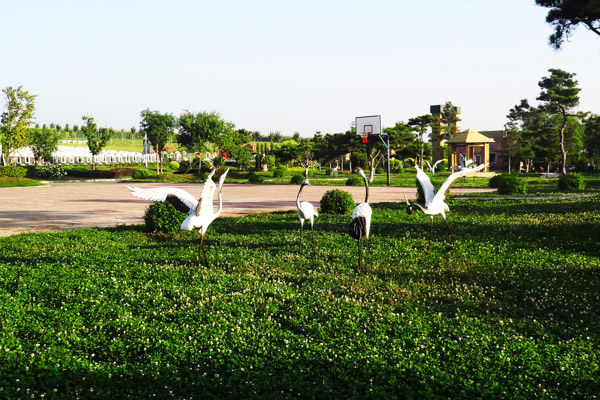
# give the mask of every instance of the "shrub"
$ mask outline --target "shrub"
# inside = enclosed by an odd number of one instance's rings
[[[502,178],[502,175],[496,175],[489,179],[488,186],[490,188],[497,188],[499,187],[499,183]]]
[[[400,174],[405,172],[405,169],[402,167],[397,167],[395,170],[396,173]]]
[[[169,168],[170,166],[171,170],[176,171],[180,168],[180,163],[177,161],[171,161],[169,164]]]
[[[350,175],[346,181],[345,184],[347,186],[359,186],[363,185],[363,178],[357,175]]]
[[[291,179],[290,183],[293,184],[301,184],[304,180],[304,175],[300,175],[296,174],[291,177]]]
[[[285,176],[287,172],[287,168],[284,166],[278,166],[273,172],[273,177],[280,178],[284,177]]]
[[[264,183],[265,179],[264,176],[256,174],[255,172],[251,172],[248,176],[248,179],[249,183],[256,184],[260,184]]]
[[[48,165],[44,166],[36,166],[33,172],[33,175],[38,178],[53,179],[59,179],[62,177],[67,175],[67,173],[64,169],[57,165]]]
[[[22,178],[26,176],[27,170],[26,168],[15,166],[0,166],[0,177],[11,177]]]
[[[84,167],[76,166],[66,168],[67,174],[71,177],[81,178],[88,179],[112,179],[116,176],[115,172],[106,170],[89,170]]]
[[[585,189],[585,182],[583,176],[577,173],[570,173],[568,174],[563,174],[559,176],[558,183],[558,190],[581,190]]]
[[[181,224],[187,216],[186,214],[179,211],[171,204],[167,202],[155,202],[148,207],[144,215],[144,219],[147,231],[152,232],[173,233],[179,230]]]
[[[353,209],[356,206],[352,197],[348,192],[338,189],[334,189],[326,192],[320,201],[320,211],[324,213],[344,215],[350,213]]]
[[[145,169],[136,169],[132,174],[132,178],[137,179],[144,179],[149,177],[149,172]]]
[[[508,195],[523,195],[527,193],[528,185],[524,178],[516,175],[502,175],[498,182],[498,193]]]
[[[383,168],[379,167],[377,169],[376,167],[375,173],[378,174],[384,174],[385,172],[385,170]]]

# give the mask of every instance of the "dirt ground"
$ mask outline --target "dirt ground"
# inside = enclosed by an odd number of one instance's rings
[[[127,188],[128,182],[105,181],[103,182],[84,182],[52,183],[46,186],[30,187],[0,188],[0,236],[7,236],[28,232],[43,232],[92,227],[109,227],[121,225],[142,224],[145,210],[150,202],[133,197]],[[231,184],[225,183],[222,191],[223,201],[223,216],[232,216],[264,211],[288,210],[295,209],[295,200],[299,189],[299,185],[269,185]],[[370,203],[403,201],[405,195],[410,199],[416,198],[416,189],[399,187],[371,187],[370,192]],[[302,200],[309,201],[317,207],[324,193],[329,190],[337,188],[350,192],[357,203],[364,200],[364,187],[332,186],[312,186],[302,191]],[[135,186],[145,188],[167,186],[182,188],[196,196],[200,194],[203,184],[193,184],[135,183]],[[457,189],[450,189],[453,194],[480,192],[489,192],[490,189]]]

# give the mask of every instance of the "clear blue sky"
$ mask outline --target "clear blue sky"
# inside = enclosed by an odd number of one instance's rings
[[[561,51],[554,51],[546,42],[552,28],[545,23],[546,9],[536,6],[533,0],[434,0],[421,2],[397,0],[207,0],[135,1],[131,0],[73,1],[2,1],[0,8],[0,87],[20,86],[36,95],[36,122],[81,125],[83,115],[93,116],[99,125],[120,129],[139,128],[140,112],[147,108],[178,115],[184,110],[217,112],[240,128],[291,135],[296,131],[308,137],[317,132],[345,132],[356,116],[381,114],[384,127],[428,113],[430,105],[451,101],[462,108],[460,128],[481,130],[502,129],[509,109],[526,97],[533,105],[540,91],[537,83],[553,67],[575,73],[582,89],[580,110],[600,113],[600,38],[581,26]]]

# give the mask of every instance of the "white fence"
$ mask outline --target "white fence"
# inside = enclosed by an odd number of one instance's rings
[[[113,164],[134,163],[157,162],[157,154],[143,154],[140,152],[134,152],[110,150],[104,150],[96,156],[95,161],[98,164]],[[53,163],[58,164],[74,164],[79,163],[92,164],[92,155],[87,147],[58,146],[58,150],[52,155]],[[11,153],[9,160],[10,164],[25,165],[30,165],[35,164],[35,157],[30,147],[23,147]],[[162,154],[163,162],[174,161],[190,161],[197,157],[195,154],[181,153],[177,151],[175,152],[166,152]]]

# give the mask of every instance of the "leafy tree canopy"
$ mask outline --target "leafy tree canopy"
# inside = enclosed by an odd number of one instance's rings
[[[8,87],[3,90],[6,101],[6,107],[0,118],[0,144],[2,159],[6,165],[6,159],[10,153],[14,150],[27,145],[30,143],[29,127],[34,115],[35,105],[34,101],[36,96],[30,94],[19,86],[18,88]]]
[[[536,4],[549,9],[548,13],[546,17],[546,22],[553,26],[554,32],[549,37],[549,44],[556,49],[560,49],[566,39],[568,41],[578,25],[582,24],[591,31],[600,36],[600,0],[536,0]]]

